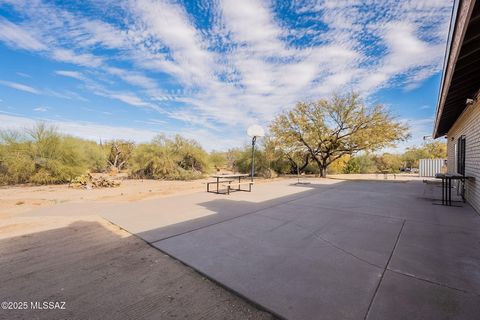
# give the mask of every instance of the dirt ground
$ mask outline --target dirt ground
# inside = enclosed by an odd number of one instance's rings
[[[93,189],[85,189],[71,188],[67,185],[29,186],[25,185],[0,187],[0,219],[14,216],[19,213],[25,212],[35,208],[47,206],[52,206],[59,203],[70,202],[109,202],[113,203],[132,202],[147,199],[163,197],[171,195],[183,194],[206,190],[206,181],[212,181],[212,178],[189,181],[136,180],[122,180],[120,187]],[[277,180],[273,179],[266,180],[261,179],[256,179],[256,183],[263,183]]]
[[[79,219],[58,217],[30,218],[14,218],[2,219],[0,223],[0,284],[0,301],[27,303],[27,310],[10,310],[0,309],[0,319],[272,319],[270,314],[260,311],[242,299],[208,280],[190,268],[164,254],[137,238],[100,218],[91,216]],[[32,304],[45,302],[59,303],[53,306],[64,309],[32,310]]]
[[[207,179],[202,180],[186,181],[135,180],[123,180],[119,187],[112,188],[90,189],[82,189],[70,188],[66,185],[30,186],[9,186],[0,188],[0,218],[4,218],[42,206],[49,206],[66,202],[89,202],[93,201],[114,202],[130,202],[144,199],[167,196],[174,194],[193,192],[203,190]]]

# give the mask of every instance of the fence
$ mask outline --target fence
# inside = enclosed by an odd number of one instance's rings
[[[422,177],[434,177],[436,173],[440,173],[442,172],[442,168],[445,164],[446,159],[420,159],[419,162],[419,176]]]

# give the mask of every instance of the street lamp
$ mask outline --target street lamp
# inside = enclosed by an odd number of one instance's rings
[[[261,126],[257,125],[252,125],[247,129],[247,133],[252,139],[252,152],[251,171],[251,180],[253,183],[254,171],[254,158],[255,144],[257,137],[262,137],[265,135],[264,130]]]

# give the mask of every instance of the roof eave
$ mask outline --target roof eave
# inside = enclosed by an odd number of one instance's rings
[[[448,93],[458,57],[472,12],[475,4],[475,0],[456,0],[452,9],[452,13],[449,31],[448,39],[443,67],[443,73],[436,111],[435,121],[433,133],[433,137],[437,138],[446,134],[445,130],[439,132],[439,126],[442,114],[443,114],[445,101]]]

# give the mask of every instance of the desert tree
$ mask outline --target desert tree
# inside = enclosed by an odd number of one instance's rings
[[[111,170],[115,170],[120,171],[125,167],[129,160],[135,147],[134,143],[130,141],[120,140],[113,140],[106,143],[105,147],[107,150],[107,160]]]
[[[285,112],[276,117],[270,126],[270,131],[277,141],[282,141],[286,144],[300,144],[305,147],[313,162],[318,165],[321,177],[325,177],[329,165],[336,160],[345,155],[352,155],[362,151],[374,151],[393,146],[398,142],[408,138],[408,127],[394,118],[383,105],[366,106],[356,92],[342,95],[335,95],[330,99],[323,99],[313,102],[305,102],[299,103],[291,110]]]
[[[276,150],[280,153],[281,157],[285,158],[291,166],[291,173],[294,173],[298,175],[303,172],[310,162],[310,154],[308,150],[305,145],[300,142],[293,137],[287,137],[283,138],[274,136],[275,137],[271,137]]]

